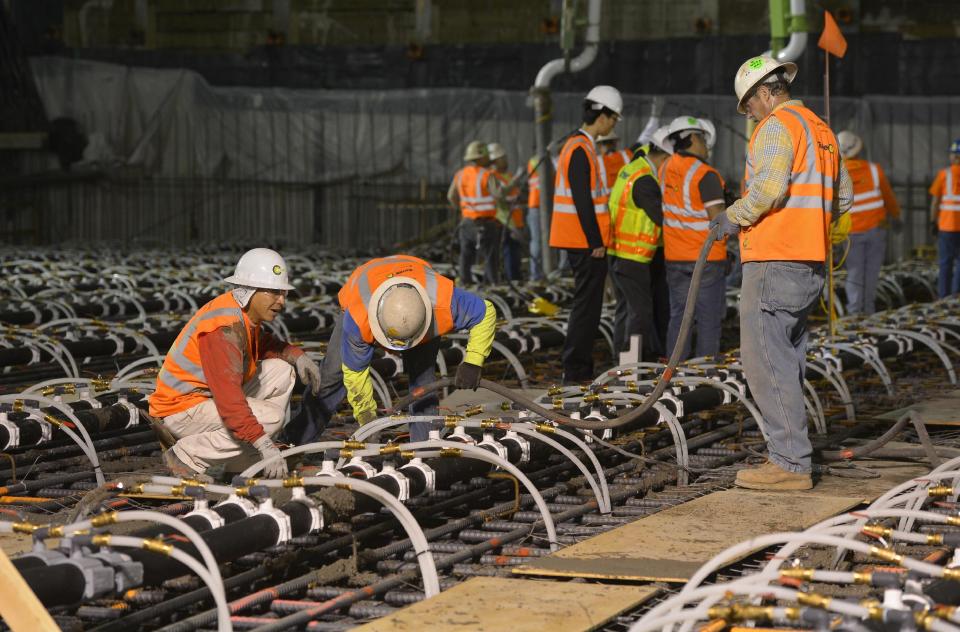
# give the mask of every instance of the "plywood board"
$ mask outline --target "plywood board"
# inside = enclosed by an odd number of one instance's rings
[[[729,546],[756,536],[781,531],[798,531],[874,499],[896,484],[929,472],[929,466],[888,461],[866,461],[858,463],[882,475],[874,479],[856,479],[825,475],[811,491],[771,492],[737,489],[717,492],[648,516],[515,569],[514,574],[590,578],[614,580],[685,582],[702,564]]]
[[[592,630],[624,611],[636,607],[659,592],[659,588],[648,586],[625,586],[483,577],[471,579],[434,597],[358,628],[366,632],[417,632],[428,629],[432,632],[540,632],[545,629],[554,632],[575,632]]]
[[[910,406],[888,412],[874,417],[876,419],[887,420],[895,423],[905,412],[912,410],[921,416],[925,423],[933,425],[960,426],[960,390],[953,390],[942,397],[924,400]]]
[[[481,388],[475,391],[464,389],[454,390],[440,401],[440,408],[458,412],[468,407],[476,405],[510,403],[506,397]],[[528,398],[536,400],[546,394],[546,389],[517,389],[518,392]],[[498,412],[484,413],[484,417],[495,416],[504,416]]]

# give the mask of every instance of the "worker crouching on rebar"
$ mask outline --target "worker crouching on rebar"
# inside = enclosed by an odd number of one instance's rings
[[[758,122],[747,150],[744,196],[711,221],[719,237],[739,235],[743,272],[740,313],[741,359],[751,396],[762,414],[769,459],[766,465],[738,472],[736,484],[750,489],[795,490],[812,488],[811,444],[808,434],[802,382],[806,366],[807,317],[823,291],[831,216],[846,214],[853,202],[852,183],[841,163],[836,137],[827,124],[788,93],[798,66],[760,55],[743,62],[735,77],[735,91],[739,100],[738,111]]]
[[[456,372],[455,387],[475,390],[479,385],[482,365],[492,348],[496,325],[496,312],[491,302],[455,286],[453,281],[437,273],[428,262],[412,256],[397,255],[367,261],[352,273],[338,294],[341,312],[329,341],[322,367],[322,385],[317,396],[306,395],[301,414],[284,433],[291,443],[303,444],[314,441],[346,397],[358,422],[362,425],[378,417],[370,374],[375,344],[401,355],[404,370],[409,379],[411,392],[436,380],[435,367],[442,335],[457,330],[470,330],[463,361]],[[412,402],[410,413],[436,416],[439,402],[437,396],[432,393]],[[410,424],[411,441],[427,440],[431,426],[428,422]]]
[[[157,390],[149,397],[150,413],[177,442],[164,452],[164,462],[173,475],[211,481],[205,472],[210,466],[223,465],[227,474],[239,472],[254,462],[280,455],[272,439],[282,427],[288,402],[296,380],[294,369],[313,393],[320,387],[320,368],[301,351],[261,329],[261,323],[272,321],[283,309],[288,291],[296,288],[290,284],[284,259],[272,250],[257,247],[242,256],[233,275],[224,280],[235,287],[201,307],[181,331],[166,356],[157,380]],[[264,477],[277,478],[287,475],[286,461],[278,458],[265,467]]]

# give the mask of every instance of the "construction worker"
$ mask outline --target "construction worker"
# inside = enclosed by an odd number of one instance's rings
[[[845,261],[847,276],[845,284],[848,314],[873,314],[875,310],[876,291],[880,270],[884,260],[886,248],[886,227],[888,223],[896,233],[901,231],[900,207],[882,168],[877,164],[857,157],[863,149],[862,140],[853,132],[845,130],[837,135],[841,156],[852,181],[854,200],[850,210],[851,224],[849,235],[849,248]]]
[[[541,158],[533,155],[528,161],[527,165],[528,175],[528,198],[527,203],[528,211],[526,223],[529,227],[530,269],[530,281],[538,281],[543,279],[543,273],[541,253],[540,195],[541,190],[538,170]],[[554,155],[550,157],[555,173],[558,160]]]
[[[709,235],[709,222],[725,210],[724,183],[717,170],[706,162],[715,139],[713,126],[705,120],[690,116],[681,116],[670,122],[668,138],[673,145],[673,153],[660,168],[660,181],[663,194],[663,238],[667,280],[670,298],[670,318],[667,336],[667,351],[672,350],[676,344],[696,261]],[[713,243],[701,278],[696,300],[694,316],[696,340],[695,353],[697,357],[714,356],[719,353],[722,322],[725,311],[725,296],[726,250],[725,239]],[[681,358],[685,359],[690,353],[690,342],[688,337]]]
[[[301,350],[280,340],[261,328],[262,323],[273,321],[283,309],[287,292],[296,288],[288,282],[288,270],[284,259],[272,249],[256,248],[245,253],[238,262],[234,274],[224,280],[235,287],[202,306],[181,331],[166,356],[158,376],[156,390],[149,398],[149,413],[176,442],[163,456],[166,466],[176,476],[197,478],[210,483],[212,479],[204,474],[208,467],[220,464],[229,472],[239,472],[258,460],[280,456],[272,438],[280,431],[295,382],[294,370],[314,394],[320,387],[320,369]],[[277,478],[288,474],[284,459],[276,459],[265,466],[264,477]]]
[[[852,204],[852,184],[840,158],[835,137],[829,127],[800,101],[790,97],[790,85],[796,75],[798,66],[763,55],[746,60],[735,74],[735,91],[739,100],[738,111],[757,122],[748,147],[745,170],[745,194],[711,222],[721,235],[739,235],[743,274],[740,310],[741,359],[751,396],[761,412],[769,460],[763,466],[739,471],[735,483],[745,488],[779,490],[812,488],[811,453],[802,383],[806,365],[807,316],[823,291],[831,215],[847,213]]]
[[[654,361],[664,355],[663,344],[656,330],[654,316],[654,301],[650,265],[660,246],[663,216],[658,171],[669,156],[671,144],[666,138],[668,131],[664,126],[654,136],[654,141],[638,148],[632,160],[621,169],[610,195],[609,206],[612,231],[611,244],[608,249],[610,274],[617,300],[615,313],[614,346],[618,352],[629,351],[631,335],[641,335],[643,360]]]
[[[435,367],[442,335],[457,330],[470,330],[464,358],[456,373],[455,384],[457,388],[477,389],[481,375],[481,368],[492,347],[496,323],[496,312],[491,302],[455,286],[453,281],[437,273],[428,262],[412,256],[396,255],[368,261],[354,270],[337,295],[341,311],[329,340],[322,368],[320,392],[305,405],[318,412],[313,427],[303,427],[298,442],[313,441],[346,397],[358,422],[362,425],[378,417],[370,374],[375,345],[400,354],[411,391],[436,380]],[[439,401],[433,392],[410,405],[411,413],[436,414]],[[410,440],[417,441],[428,439],[430,423],[411,423]]]
[[[941,298],[960,293],[960,139],[956,139],[950,147],[950,166],[941,170],[937,175],[929,190],[932,199],[930,209],[930,221],[933,234],[938,236],[938,256],[939,260],[938,293]]]
[[[595,144],[597,138],[612,132],[622,113],[623,102],[620,93],[613,87],[601,85],[590,90],[583,103],[582,126],[568,137],[560,151],[554,187],[553,208],[549,246],[565,249],[575,277],[574,295],[566,331],[566,337],[562,355],[565,384],[593,380],[593,356],[594,340],[599,327],[607,267],[606,254],[610,241],[608,194]]]
[[[611,133],[600,137],[597,140],[598,153],[601,158],[601,167],[603,171],[608,189],[612,191],[614,185],[621,169],[632,160],[633,154],[630,149],[618,149],[618,145],[619,137],[614,130]]]
[[[490,161],[487,145],[479,141],[472,141],[465,149],[464,160],[467,164],[456,173],[448,191],[447,198],[454,209],[459,210],[462,218],[459,227],[460,256],[459,261],[460,283],[473,284],[472,268],[478,250],[484,261],[484,284],[490,285],[499,282],[499,255],[500,225],[496,220],[496,198],[500,193],[497,179],[493,177],[493,172],[489,167]]]
[[[502,197],[497,199],[498,215],[498,220],[505,224],[503,230],[507,231],[502,238],[503,250],[503,261],[506,278],[512,281],[518,281],[522,280],[521,265],[522,250],[525,239],[523,232],[525,226],[524,215],[524,209],[520,200],[520,189],[519,184],[508,188],[513,179],[509,171],[509,165],[505,150],[499,143],[489,143],[488,148],[493,173],[500,184]]]

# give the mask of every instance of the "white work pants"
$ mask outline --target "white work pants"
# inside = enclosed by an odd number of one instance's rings
[[[224,425],[211,398],[187,410],[164,418],[163,423],[178,440],[172,449],[181,461],[196,471],[201,473],[211,466],[223,463],[227,471],[240,471],[260,460],[259,453],[249,444],[237,440]],[[273,437],[282,429],[286,409],[296,380],[293,366],[281,359],[268,359],[261,362],[254,377],[242,386],[248,405],[268,436]]]

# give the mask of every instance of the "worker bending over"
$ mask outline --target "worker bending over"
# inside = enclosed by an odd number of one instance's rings
[[[505,276],[509,281],[518,281],[522,280],[521,263],[524,237],[524,208],[522,204],[519,185],[510,186],[513,179],[509,171],[508,159],[504,148],[498,143],[489,143],[488,148],[493,174],[500,185],[501,196],[497,198],[497,217],[506,232],[503,236],[503,260]]]
[[[499,258],[500,225],[496,219],[496,199],[500,193],[499,182],[490,168],[490,159],[486,143],[474,140],[466,148],[463,160],[468,163],[456,173],[450,186],[447,197],[452,207],[460,212],[459,237],[460,250],[459,271],[461,284],[473,284],[472,268],[478,251],[484,260],[484,285],[499,283]]]
[[[681,116],[670,122],[668,139],[673,143],[673,153],[659,169],[664,206],[663,237],[667,280],[670,296],[670,318],[667,336],[667,351],[671,351],[677,342],[696,260],[709,236],[710,222],[725,210],[723,181],[716,169],[706,162],[715,140],[714,126],[708,121],[690,116]],[[697,357],[718,355],[720,348],[720,336],[725,307],[726,239],[715,241],[710,249],[696,296],[694,316],[696,341],[695,353]],[[690,353],[690,342],[688,337],[680,359],[686,359]]]
[[[769,461],[760,467],[739,471],[735,484],[752,489],[791,490],[812,488],[810,444],[802,386],[806,365],[807,316],[823,290],[831,215],[847,213],[852,203],[852,183],[841,163],[836,138],[828,126],[800,101],[790,97],[789,87],[797,72],[797,65],[760,55],[743,62],[734,79],[739,111],[758,122],[748,145],[744,179],[746,186],[745,195],[713,220],[722,235],[739,235],[743,272],[741,299],[741,359],[751,396],[762,414]]]
[[[283,258],[273,250],[258,248],[246,252],[237,264],[234,274],[224,280],[235,287],[202,306],[181,331],[166,356],[158,376],[156,391],[149,397],[149,412],[177,442],[164,452],[164,462],[173,475],[211,481],[204,473],[209,466],[223,464],[226,471],[237,473],[259,460],[280,455],[272,439],[281,429],[289,399],[295,383],[294,370],[314,394],[320,386],[320,368],[299,349],[280,340],[261,328],[261,323],[273,321],[283,309],[288,291],[296,288],[289,283],[287,267]],[[277,459],[266,465],[264,476],[271,479],[286,476],[287,470],[284,459]]]
[[[647,361],[655,361],[666,353],[655,326],[653,286],[650,267],[660,245],[663,216],[658,171],[661,165],[669,158],[670,142],[666,140],[667,128],[663,127],[654,137],[654,141],[638,148],[631,162],[621,169],[610,194],[609,207],[612,231],[611,244],[608,249],[610,274],[617,298],[614,327],[614,346],[617,352],[629,351],[631,335],[641,335],[642,358]]]
[[[619,137],[615,131],[611,131],[609,134],[602,136],[597,139],[597,146],[600,159],[600,164],[608,190],[612,190],[621,169],[631,161],[633,157],[633,152],[629,149],[619,149],[618,146]]]
[[[312,434],[318,435],[346,397],[358,422],[362,425],[378,417],[370,374],[375,345],[400,353],[411,392],[436,380],[435,368],[442,335],[456,330],[470,330],[464,358],[456,373],[455,387],[475,390],[479,385],[482,365],[492,347],[496,325],[496,310],[490,302],[454,286],[453,281],[437,273],[428,262],[412,256],[396,255],[371,260],[358,267],[350,276],[338,294],[341,311],[330,338],[322,367],[322,385],[317,396],[305,405],[320,409],[320,418]],[[429,415],[437,414],[438,396],[432,393],[413,402],[409,411]],[[414,442],[427,439],[431,425],[427,423],[411,423],[410,437]],[[301,437],[300,442],[312,441],[315,437]]]
[[[853,205],[850,210],[851,224],[849,235],[849,249],[846,256],[847,279],[845,284],[848,314],[874,314],[877,284],[886,249],[886,228],[888,223],[896,233],[901,231],[900,207],[881,166],[858,157],[863,148],[862,140],[855,133],[844,130],[837,135],[841,156],[853,184]]]
[[[938,293],[941,298],[960,293],[960,139],[956,139],[950,147],[950,165],[939,172],[929,190],[931,197],[930,218],[932,233],[938,236],[938,256],[939,260]]]
[[[610,228],[607,185],[603,178],[596,149],[596,138],[611,133],[621,116],[623,104],[619,91],[609,86],[596,86],[587,94],[583,104],[582,126],[568,137],[560,152],[555,180],[550,240],[550,247],[565,249],[575,277],[574,295],[566,330],[566,336],[562,355],[564,384],[578,383],[592,380],[594,341],[599,327],[607,269],[606,254],[610,241]]]

